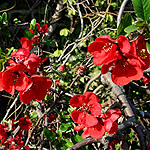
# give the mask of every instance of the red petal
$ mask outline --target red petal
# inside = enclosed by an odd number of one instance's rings
[[[121,51],[124,53],[128,53],[129,52],[131,47],[129,41],[125,36],[121,35],[120,34],[118,40],[117,38],[118,44],[119,46]]]
[[[101,104],[97,103],[96,103],[92,105],[91,105],[90,109],[91,113],[92,114],[96,116],[99,116],[101,113],[102,108]]]
[[[88,132],[90,135],[92,137],[96,139],[97,139],[101,138],[104,134],[105,133],[104,126],[100,124],[97,124],[96,126],[89,128],[88,127]]]
[[[84,103],[88,103],[90,105],[96,103],[100,102],[99,101],[98,95],[97,97],[93,92],[86,92],[83,94],[84,100],[83,99]]]
[[[111,119],[108,119],[104,121],[104,125],[105,131],[109,133],[110,134],[116,134],[116,133],[118,130],[118,124],[117,123],[112,121]]]
[[[73,110],[70,115],[71,115],[72,120],[77,123],[81,125],[82,125],[82,121],[84,117],[85,119],[85,114],[84,116],[83,111],[77,110]]]
[[[2,75],[4,73],[0,72],[0,91],[1,91],[5,90],[3,88]]]
[[[90,136],[88,132],[88,128],[84,128],[84,132],[82,133],[81,137],[84,139]]]
[[[78,107],[82,106],[83,102],[83,96],[81,95],[77,95],[73,96],[70,100],[70,105],[73,107]]]
[[[83,116],[83,120],[82,118],[81,123],[87,127],[91,127],[97,125],[98,121],[97,118],[90,114],[86,113],[85,116],[84,118]]]
[[[127,84],[132,80],[140,80],[142,78],[143,74],[142,68],[141,70],[139,67],[138,67],[134,65],[131,65],[127,62],[123,64],[126,66],[123,66],[122,61],[119,61],[114,68],[113,67],[111,78],[112,76],[112,80],[115,84],[120,85],[122,86]]]
[[[104,114],[103,115],[105,119],[111,119],[113,121],[117,121],[115,120],[119,119],[120,115],[121,117],[121,113],[120,109],[111,109]]]
[[[26,92],[20,91],[19,95],[19,99],[25,104],[29,104],[31,102],[32,98],[32,93],[28,92]]]
[[[26,50],[31,50],[33,47],[32,43],[33,43],[32,39],[28,39],[24,37],[23,36],[20,40],[22,47],[23,48],[28,49]]]
[[[79,125],[74,128],[75,131],[79,131],[84,128],[86,127],[83,125]]]

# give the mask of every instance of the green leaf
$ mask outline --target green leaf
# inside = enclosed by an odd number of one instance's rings
[[[46,136],[47,140],[52,141],[56,139],[56,133],[53,132],[46,128],[43,130],[44,136],[45,138]]]
[[[137,21],[136,24],[137,27],[143,27],[145,25],[145,21]]]
[[[77,143],[83,140],[83,138],[77,134],[78,135],[75,135],[74,139]]]
[[[135,31],[139,29],[138,28],[136,25],[131,25],[127,27],[123,30],[128,34],[130,34],[130,33]]]
[[[69,10],[68,15],[75,15],[76,13],[74,9],[70,9],[72,10]]]
[[[133,5],[135,10],[138,17],[143,19],[144,20],[148,20],[150,16],[150,1],[148,0],[132,0]]]
[[[0,16],[0,24],[2,24],[2,16]]]
[[[43,44],[47,45],[51,47],[55,48],[56,46],[55,42],[54,42],[50,40],[47,40],[43,41]]]
[[[63,0],[63,4],[65,4],[67,1],[68,0]]]
[[[36,23],[36,19],[32,19],[30,24],[34,25],[34,27]]]
[[[58,57],[62,54],[63,50],[57,50],[52,54],[49,56],[53,57]]]
[[[124,30],[125,28],[131,25],[132,25],[132,19],[131,15],[127,14],[126,14],[122,20],[118,28],[118,34],[116,35],[126,35],[126,32]]]
[[[36,19],[32,19],[30,25],[30,29],[35,30]]]
[[[11,35],[9,31],[10,30],[5,29],[7,28],[2,28],[2,30],[1,30],[3,33],[4,34],[8,37],[11,37]]]
[[[37,118],[38,116],[39,115],[35,112],[34,112],[31,117],[33,119]]]
[[[66,28],[65,28],[61,30],[60,33],[61,36],[68,36],[68,35],[70,32],[71,31]]]
[[[150,43],[148,42],[146,42],[146,47],[149,54],[150,54]]]
[[[7,22],[7,13],[5,11],[2,15],[3,24],[6,24]]]
[[[70,123],[62,123],[59,128],[59,129],[61,132],[65,132],[69,129],[68,128],[72,126]]]
[[[150,16],[150,0],[142,0],[143,4],[144,16],[145,19],[148,20]]]
[[[28,29],[26,29],[24,33],[25,37],[28,39],[29,39],[33,38],[34,34]]]
[[[67,139],[64,139],[65,143],[66,141],[65,145],[67,148],[70,147],[72,147],[74,144]]]
[[[135,10],[138,17],[143,19],[144,21],[144,16],[143,5],[142,0],[132,0],[133,6]]]

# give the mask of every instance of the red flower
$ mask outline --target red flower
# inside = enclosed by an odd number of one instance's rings
[[[48,28],[47,24],[45,24],[41,27],[43,28],[41,28],[39,23],[36,23],[35,26],[36,26],[38,31],[42,33],[40,34],[43,34],[47,32],[48,32]]]
[[[6,70],[2,73],[0,73],[0,79],[1,83],[0,86],[0,90],[2,90],[2,89],[11,94],[11,95],[15,95],[14,94],[15,89],[19,91],[24,90],[26,88],[28,81],[28,76],[22,71],[25,69],[26,69],[24,65],[18,64],[14,65],[16,66],[11,67],[11,68]]]
[[[9,150],[16,150],[20,149],[20,146],[19,146],[15,144],[14,144],[7,149]]]
[[[38,23],[36,23],[35,26],[36,26],[38,31],[40,32],[41,30],[40,24]]]
[[[143,74],[143,70],[141,68],[140,62],[134,57],[130,55],[130,56],[125,58],[124,56],[122,59],[121,59],[115,62],[115,66],[112,69],[112,75],[111,73],[112,80],[115,84],[120,85],[122,86],[127,84],[132,80],[140,80],[142,78]]]
[[[27,145],[24,146],[25,150],[30,150],[30,147]]]
[[[150,81],[150,77],[149,79],[148,77],[144,75],[144,78],[143,83],[147,85],[147,83],[148,85]]]
[[[7,125],[3,122],[0,124],[0,144],[2,144],[7,138],[7,134],[5,133],[9,130],[8,129]]]
[[[30,55],[26,61],[24,61],[24,64],[27,68],[28,74],[32,75],[36,73],[37,69],[40,65],[41,64],[41,60],[37,55],[32,53],[31,55],[30,53]]]
[[[56,114],[50,114],[48,120],[48,122],[51,122],[56,119]]]
[[[109,145],[110,149],[111,150],[116,150],[115,146],[118,142],[115,138],[114,141],[113,139]]]
[[[136,44],[140,47],[142,46],[136,41],[131,47],[129,42],[127,38],[122,35],[120,35],[118,39],[116,41],[112,40],[109,36],[105,35],[98,38],[92,43],[89,45],[88,50],[90,53],[94,55],[93,63],[97,65],[103,65],[101,69],[101,71],[103,74],[108,72],[109,69],[112,65],[112,80],[114,83],[122,86],[127,84],[132,80],[139,80],[141,79],[143,75],[143,71],[142,68],[144,64],[143,60],[141,60],[139,56],[136,55],[136,51],[135,46]],[[145,59],[146,58],[148,57],[147,54],[148,53],[145,53],[146,55]],[[140,49],[140,53],[141,52],[141,48],[138,49]]]
[[[116,134],[116,133],[118,130],[118,126],[116,122],[117,119],[118,121],[119,117],[120,119],[121,113],[120,109],[111,109],[108,111],[104,114],[103,113],[102,119],[103,117],[102,121],[103,119],[105,131],[109,133],[110,134]]]
[[[65,66],[64,65],[60,65],[58,68],[59,71],[64,71],[65,70]]]
[[[32,39],[28,39],[24,37],[23,36],[20,40],[22,47],[23,48],[29,50],[31,50],[33,47],[33,40]]]
[[[47,24],[44,24],[42,27],[42,31],[41,29],[42,34],[43,34],[47,32],[48,32],[48,28]]]
[[[31,100],[39,101],[43,99],[44,99],[45,95],[46,95],[47,91],[51,86],[52,84],[52,80],[48,77],[41,77],[38,75],[32,75],[29,79],[28,85],[27,86],[25,90],[20,92],[19,95],[19,97],[22,102],[26,104],[30,103]]]
[[[99,99],[98,98],[94,93],[90,92],[87,92],[82,95],[77,95],[73,96],[70,100],[70,105],[73,107],[79,107],[82,109],[80,110],[75,110],[71,112],[71,117],[75,123],[82,124],[86,126],[86,127],[90,127],[95,125],[99,122],[98,121],[95,116],[99,116],[101,113],[102,106],[98,103]],[[88,113],[90,112],[91,114]]]
[[[140,57],[140,58],[144,63],[145,64],[141,67],[143,70],[147,70],[145,69],[149,68],[150,64],[150,55],[147,51],[146,46],[145,37],[146,36],[142,35],[138,37],[136,41],[133,41],[132,46],[132,50],[135,49],[135,52],[134,53]]]
[[[21,49],[18,49],[18,51],[14,52],[11,53],[11,57],[14,58],[15,58],[16,63],[22,63],[28,58],[30,54],[29,50],[23,48],[19,48]]]
[[[29,130],[32,125],[32,123],[29,119],[29,117],[23,117],[19,119],[19,123],[18,123],[21,129],[24,130]]]
[[[112,38],[107,35],[103,35],[95,39],[95,41],[91,43],[88,47],[88,52],[92,54],[93,56],[94,54],[93,63],[97,65],[101,65],[105,63],[111,62],[111,61],[116,59],[118,57],[116,52],[117,46],[115,43],[115,42]]]
[[[74,110],[71,112],[71,116],[72,120],[78,124],[80,124],[74,128],[76,129],[74,130],[78,131],[82,129],[85,131],[82,134],[82,138],[86,138],[86,137],[90,136],[97,139],[103,136],[105,131],[103,126],[96,117],[99,117],[101,113],[102,106],[98,103],[99,99],[98,98],[94,93],[90,92],[87,92],[82,95],[76,95],[72,97],[70,101],[70,105],[73,107],[80,107],[81,110]]]

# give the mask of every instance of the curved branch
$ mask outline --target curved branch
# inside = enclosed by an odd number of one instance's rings
[[[129,0],[124,0],[120,8],[117,19],[117,28],[118,28],[121,21],[121,17],[124,10],[125,6],[128,1]]]

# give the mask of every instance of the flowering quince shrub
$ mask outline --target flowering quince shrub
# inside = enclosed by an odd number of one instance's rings
[[[143,0],[133,0],[128,3],[130,10],[134,9],[131,14],[127,14],[123,13],[121,18],[116,19],[117,13],[119,18],[120,11],[117,8],[122,8],[126,9],[122,0],[115,2],[102,0],[90,1],[83,1],[63,0],[63,4],[55,1],[52,3],[43,0],[33,6],[33,1],[27,1],[28,7],[32,6],[30,10],[36,9],[30,16],[30,12],[23,17],[22,22],[16,18],[12,21],[8,18],[14,18],[10,11],[7,19],[7,13],[0,10],[0,98],[1,105],[0,114],[1,121],[0,126],[0,149],[9,150],[33,150],[37,149],[72,150],[78,149],[83,150],[87,149],[92,150],[100,149],[105,150],[137,149],[146,150],[150,150],[150,112],[149,108],[150,82],[150,15],[149,11],[150,7],[150,2]],[[34,17],[30,23],[23,22]],[[13,45],[15,47],[6,48]],[[136,15],[132,13],[136,11]],[[40,7],[40,14],[38,11]],[[14,29],[12,32],[12,25]]]

